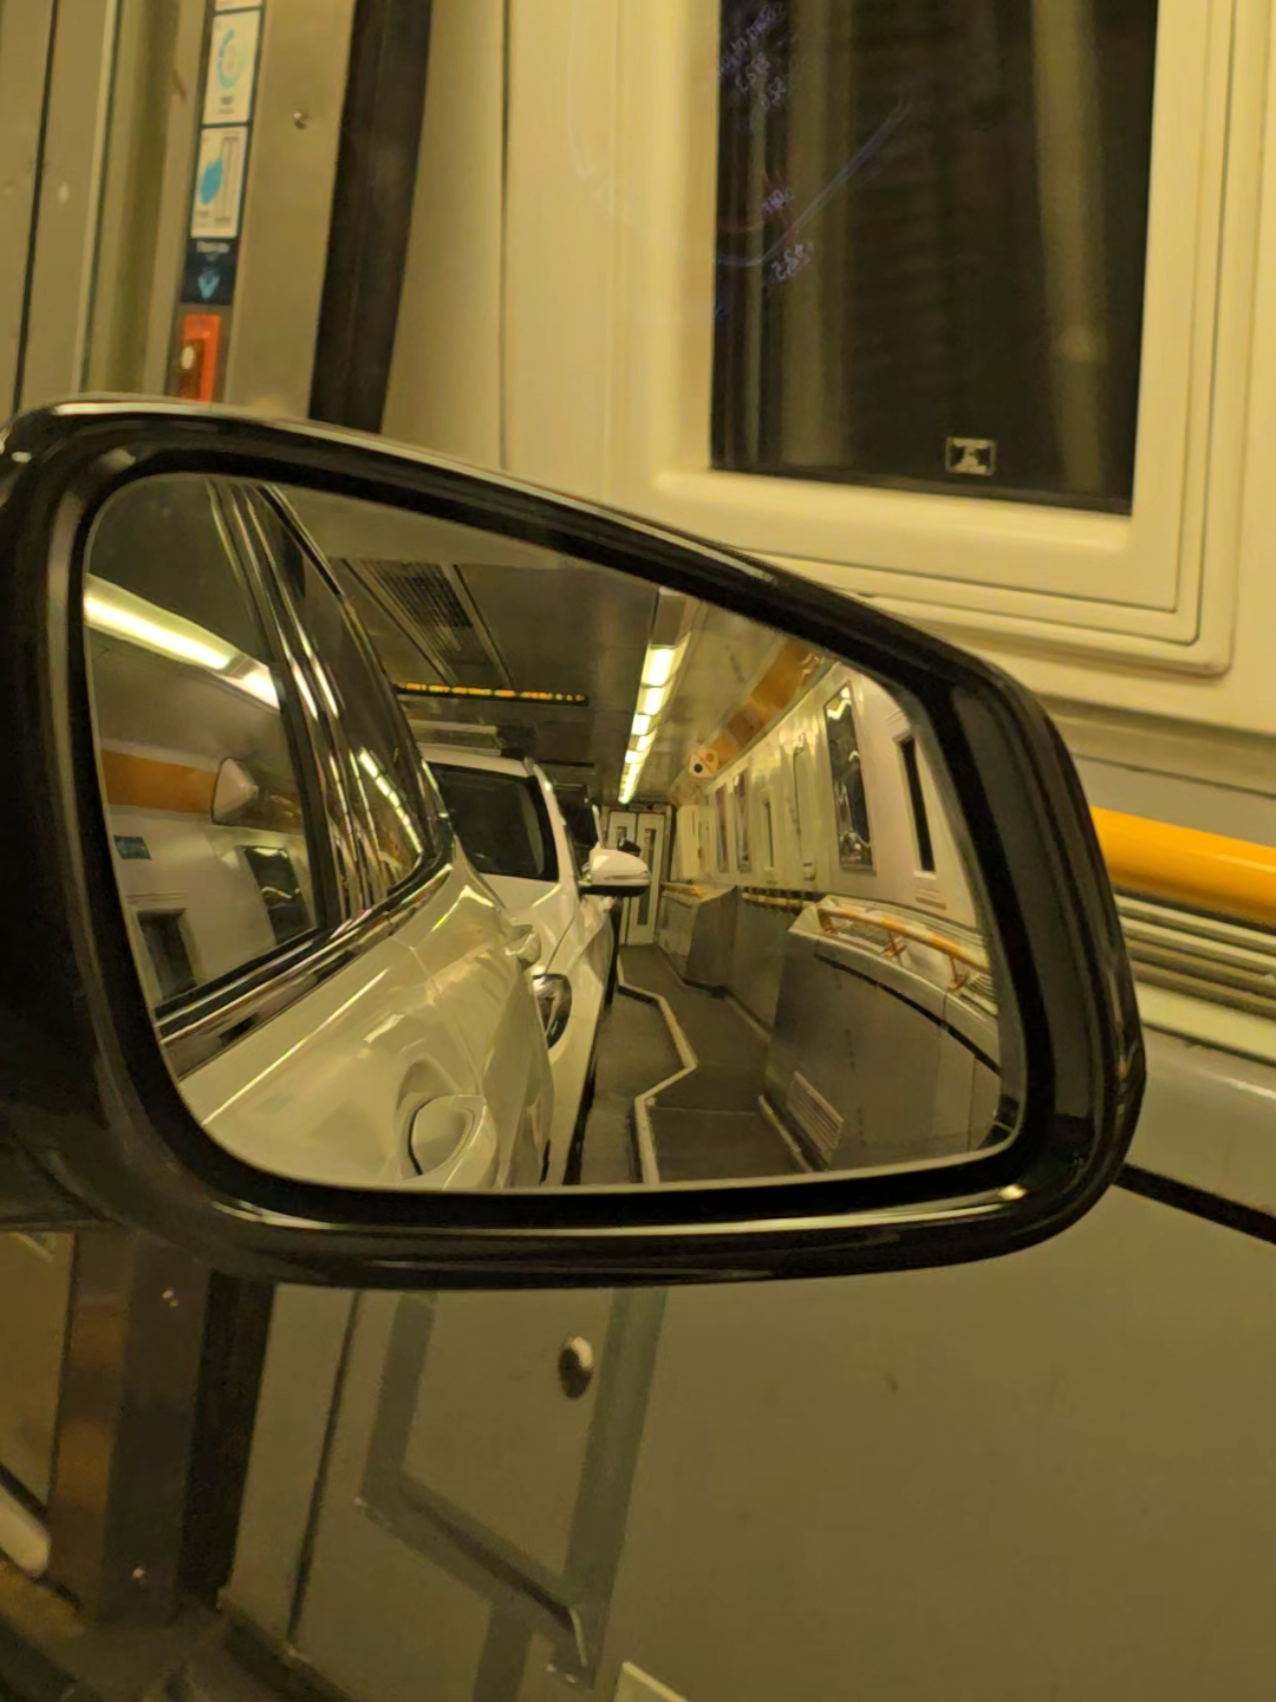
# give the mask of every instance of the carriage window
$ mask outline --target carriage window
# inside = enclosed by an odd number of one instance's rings
[[[721,11],[713,462],[729,470],[1018,497],[1128,513],[1132,499],[1150,169],[1158,0],[1105,0],[1102,5],[1013,0],[919,7],[906,0],[724,0]]]
[[[225,528],[220,504],[208,482],[191,476],[159,476],[128,485],[105,505],[89,541],[83,608],[101,777],[121,894],[136,914],[155,980],[147,979],[158,1005],[233,978],[316,929],[319,924],[298,758],[286,719],[287,676],[274,663],[265,631]]]
[[[771,797],[769,792],[763,796],[763,816],[766,838],[765,867],[769,870],[774,870],[776,863],[773,812]]]
[[[846,870],[872,870],[873,860],[870,825],[850,687],[846,687],[824,707],[832,783],[840,867]]]
[[[749,789],[747,773],[741,772],[731,785],[733,794],[737,867],[744,872],[751,869],[751,849],[749,825]]]
[[[181,912],[140,912],[138,921],[158,983],[160,1001],[167,1001],[190,991],[196,986],[197,980],[182,927]]]
[[[812,788],[813,782],[813,765],[811,752],[804,739],[793,751],[792,763],[793,775],[793,805],[796,836],[804,876],[809,879],[815,875],[814,842],[816,823]]]
[[[935,862],[928,817],[921,779],[915,738],[911,734],[899,741],[900,750],[912,809],[920,871],[934,872]]]
[[[255,845],[241,847],[241,852],[258,886],[276,942],[281,945],[296,937],[309,926],[308,903],[298,872],[289,853],[284,849]]]
[[[718,869],[722,872],[728,872],[730,867],[728,836],[726,786],[717,788],[715,796],[717,839],[717,855]]]

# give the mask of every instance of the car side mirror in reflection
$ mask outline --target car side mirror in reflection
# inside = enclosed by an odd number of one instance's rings
[[[640,857],[628,852],[599,845],[591,853],[581,890],[595,896],[622,898],[632,897],[648,889],[651,883],[651,872]]]
[[[168,404],[73,402],[14,422],[0,458],[0,782],[10,810],[1,851],[12,901],[0,907],[0,1221],[15,1229],[118,1221],[239,1274],[346,1286],[574,1285],[853,1272],[989,1257],[1063,1230],[1100,1197],[1124,1159],[1143,1091],[1142,1041],[1114,903],[1070,757],[1035,698],[987,664],[878,611],[749,559],[366,437]]]

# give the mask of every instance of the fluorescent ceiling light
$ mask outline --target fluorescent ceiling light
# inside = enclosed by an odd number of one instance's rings
[[[644,688],[639,698],[638,707],[639,712],[654,716],[658,715],[664,702],[665,692],[663,687],[653,686]]]
[[[652,720],[651,715],[639,713],[634,716],[631,731],[631,736],[641,737],[650,731]]]
[[[654,732],[650,732],[639,737],[636,746],[636,750],[643,755],[650,747],[654,739]]]
[[[143,599],[101,580],[89,579],[84,598],[85,619],[92,628],[180,660],[218,672],[225,671],[238,657],[239,653],[199,626],[170,615]]]
[[[671,676],[674,658],[674,646],[653,646],[648,649],[643,667],[642,682],[644,686],[664,686]]]
[[[160,654],[202,668],[220,676],[225,683],[277,710],[280,698],[269,666],[242,652],[195,623],[183,619],[110,582],[89,575],[84,595],[84,616],[90,628]]]

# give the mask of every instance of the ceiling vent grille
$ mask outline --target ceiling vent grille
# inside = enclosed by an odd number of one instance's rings
[[[392,607],[419,648],[453,681],[463,677],[465,683],[503,686],[509,683],[488,634],[484,631],[446,566],[434,563],[405,562],[364,558],[350,561],[347,565],[375,595]]]

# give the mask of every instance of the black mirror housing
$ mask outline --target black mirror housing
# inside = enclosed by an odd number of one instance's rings
[[[217,1267],[254,1277],[355,1287],[578,1286],[843,1273],[955,1262],[1021,1249],[1067,1227],[1101,1196],[1123,1163],[1143,1093],[1144,1059],[1132,981],[1110,888],[1074,768],[1050,720],[1033,696],[997,669],[880,612],[766,565],[446,461],[318,426],[288,427],[176,404],[81,400],[27,416],[8,427],[0,461],[0,771],[10,819],[0,850],[7,900],[0,912],[0,1191],[0,1226],[43,1229],[108,1219],[165,1238]],[[100,796],[86,670],[82,591],[86,543],[98,509],[127,483],[162,471],[310,486],[537,541],[794,633],[897,685],[928,712],[968,826],[1019,1013],[1025,1070],[1012,1141],[962,1164],[803,1179],[798,1197],[789,1186],[702,1186],[618,1194],[399,1194],[298,1183],[248,1165],[210,1140],[185,1105],[156,1036],[120,907]]]

